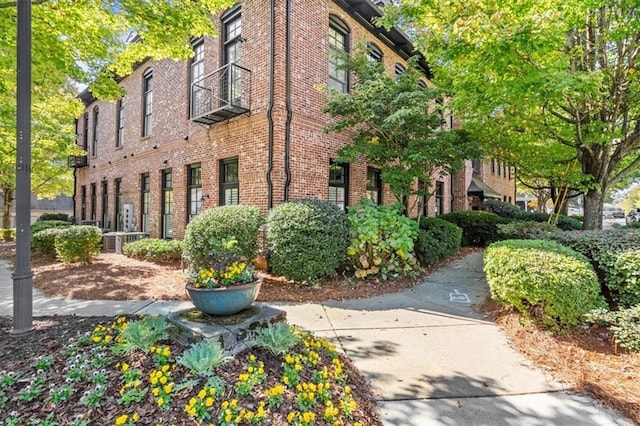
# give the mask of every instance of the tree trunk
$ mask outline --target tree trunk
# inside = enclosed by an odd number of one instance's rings
[[[583,230],[597,230],[602,229],[602,218],[604,193],[600,190],[596,189],[589,189],[584,195],[584,211]]]
[[[2,192],[3,199],[2,212],[2,217],[1,224],[0,228],[5,229],[10,229],[11,209],[14,199],[14,193],[12,189],[7,189],[5,188]]]

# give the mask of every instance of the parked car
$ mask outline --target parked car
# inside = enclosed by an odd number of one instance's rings
[[[617,207],[605,206],[603,208],[603,217],[606,219],[621,218],[625,218],[625,216],[624,212],[621,208]]]
[[[626,223],[636,222],[640,221],[640,208],[634,208],[628,212],[625,219],[626,219]]]

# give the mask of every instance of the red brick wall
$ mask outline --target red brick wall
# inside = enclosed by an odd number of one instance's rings
[[[149,172],[151,191],[150,235],[159,237],[161,222],[161,171],[171,168],[173,175],[174,212],[174,238],[182,238],[187,216],[187,192],[186,171],[189,164],[202,163],[202,190],[205,195],[204,209],[218,205],[219,160],[237,156],[239,160],[240,202],[259,206],[267,211],[268,122],[270,63],[270,8],[268,3],[248,0],[242,3],[242,66],[252,71],[252,100],[250,113],[209,127],[191,123],[188,118],[189,82],[190,63],[167,60],[145,63],[120,83],[127,93],[123,100],[125,115],[125,139],[122,147],[115,148],[116,114],[114,102],[97,101],[87,106],[89,114],[89,140],[91,146],[93,120],[91,112],[95,104],[100,108],[98,156],[90,158],[90,166],[77,171],[77,187],[108,180],[110,193],[114,188],[114,179],[123,178],[123,203],[133,203],[136,220],[140,223],[140,174]],[[399,56],[330,0],[291,0],[290,52],[291,98],[289,200],[309,197],[327,199],[329,161],[348,140],[348,136],[339,134],[323,135],[322,130],[330,118],[321,112],[327,97],[317,87],[327,85],[329,60],[328,45],[329,14],[339,16],[351,30],[351,47],[358,41],[373,41],[383,51],[385,68],[392,74],[396,62],[405,63]],[[273,170],[272,175],[274,204],[284,201],[286,177],[285,162],[285,132],[287,117],[285,75],[286,67],[285,1],[276,0],[275,73]],[[149,68],[153,68],[153,129],[148,137],[141,137],[142,111],[142,75]],[[349,204],[356,204],[366,193],[366,165],[363,161],[350,165]],[[205,53],[205,75],[221,66],[221,45],[219,37],[207,37],[204,41]],[[449,211],[450,201],[449,177],[442,179],[445,184],[444,212]],[[385,203],[394,203],[393,195],[385,188],[383,198]],[[109,212],[114,220],[114,194],[109,195]],[[98,185],[97,216],[101,218],[100,184]],[[80,128],[79,145],[85,130]],[[220,15],[213,20],[220,27]],[[75,211],[80,212],[80,196]]]

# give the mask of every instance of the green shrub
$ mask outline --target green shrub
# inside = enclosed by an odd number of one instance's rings
[[[501,217],[503,217],[522,220],[522,217],[527,213],[517,206],[500,200],[494,199],[485,199],[482,204],[482,210],[490,212],[496,214]]]
[[[581,221],[573,217],[563,215],[559,215],[556,226],[561,229],[567,231],[581,230],[583,225]]]
[[[0,228],[0,240],[5,240],[7,241],[14,240],[16,235],[15,229],[4,229]]]
[[[305,199],[281,204],[272,209],[268,216],[267,223],[267,239],[269,250],[269,263],[273,273],[298,281],[316,282],[322,277],[335,275],[336,271],[345,258],[348,241],[349,229],[347,215],[335,205],[323,201]]]
[[[474,210],[469,211],[457,211],[445,214],[439,217],[455,224],[462,229],[463,233],[462,238],[462,246],[485,246],[498,239],[497,225],[507,221],[494,213]]]
[[[239,255],[248,259],[254,259],[258,252],[258,235],[260,227],[264,222],[264,217],[258,206],[234,205],[217,207],[203,211],[190,221],[186,228],[183,243],[183,255],[191,268],[198,269],[207,266],[207,257],[211,250],[210,241],[236,239],[239,251]]]
[[[418,236],[415,242],[415,254],[420,264],[424,266],[431,265],[443,258],[451,255],[455,253],[460,249],[462,237],[462,229],[450,222],[438,218],[426,217],[420,218]]]
[[[158,263],[172,263],[182,260],[183,243],[178,240],[166,240],[155,238],[144,238],[139,240],[127,243],[123,246],[123,254],[128,257]]]
[[[548,327],[557,328],[571,327],[580,324],[584,315],[594,309],[605,306],[604,300],[599,293],[600,287],[595,272],[585,257],[571,249],[552,241],[536,240],[507,240],[490,245],[484,252],[484,268],[493,298],[501,304],[514,307],[526,318],[533,319]]]
[[[407,273],[414,269],[416,262],[414,251],[414,241],[418,235],[418,223],[402,214],[402,206],[377,206],[365,198],[360,204],[349,209],[349,215],[351,243],[347,250],[347,260],[349,265],[354,268],[356,277],[361,279],[371,275],[379,275],[384,279]]]
[[[55,256],[56,254],[55,242],[56,238],[65,228],[50,228],[35,233],[32,237],[32,245],[36,252],[49,256]]]
[[[640,352],[640,304],[633,307],[614,312],[602,308],[591,311],[585,317],[588,322],[596,323],[602,326],[607,326],[613,333],[617,345],[636,352]]]
[[[519,219],[522,220],[540,222],[548,222],[549,218],[549,214],[542,212],[523,212]]]
[[[620,306],[627,307],[635,305],[640,305],[640,248],[619,253],[616,259],[613,268],[607,278],[607,286],[615,299]]]
[[[55,246],[57,257],[65,263],[72,263],[76,262],[87,263],[91,263],[92,258],[99,254],[102,241],[102,233],[100,228],[93,226],[81,225],[79,226],[72,226],[61,230],[55,239]]]
[[[497,226],[499,235],[501,239],[539,239],[541,235],[551,232],[557,231],[556,226],[543,222],[517,220],[504,224],[498,224]]]
[[[43,214],[39,216],[36,220],[37,222],[46,221],[63,221],[71,223],[72,219],[68,214],[62,213],[43,213]]]
[[[49,221],[37,221],[31,225],[31,231],[32,235],[36,233],[45,229],[56,228],[68,228],[72,224],[66,221],[54,220]]]

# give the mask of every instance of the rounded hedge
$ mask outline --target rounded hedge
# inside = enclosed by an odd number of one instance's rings
[[[67,228],[71,226],[71,223],[67,221],[57,220],[45,220],[43,221],[37,221],[31,225],[31,231],[32,235],[36,233],[45,229],[56,228]]]
[[[139,240],[127,243],[123,246],[123,254],[128,257],[158,263],[171,263],[180,261],[182,257],[183,246],[182,241],[176,240],[166,240],[155,238],[144,238]]]
[[[557,328],[571,327],[582,323],[583,316],[593,309],[605,307],[606,303],[600,292],[600,286],[597,275],[586,257],[579,253],[554,241],[540,240],[506,240],[489,245],[484,254],[484,269],[493,298],[501,304],[514,307],[527,318],[535,320],[548,327]]]
[[[432,265],[444,257],[449,256],[455,253],[460,249],[462,238],[462,229],[455,224],[442,219],[431,217],[421,217],[419,223],[419,232],[414,247],[417,259],[422,266]]]
[[[51,220],[59,221],[72,222],[72,217],[65,213],[43,213],[43,214],[39,216],[36,220],[36,222],[47,221],[53,221]]]
[[[36,232],[32,237],[32,245],[35,251],[44,255],[49,256],[55,256],[56,254],[55,242],[56,238],[65,228],[50,228],[40,231]]]
[[[233,237],[237,242],[239,255],[251,260],[255,258],[258,252],[258,236],[259,230],[264,221],[264,217],[258,206],[238,205],[231,205],[212,208],[204,211],[193,218],[186,227],[183,243],[183,256],[191,268],[197,269],[206,266],[206,260],[212,248],[210,241],[214,239],[225,240]]]
[[[298,281],[316,282],[322,277],[334,275],[346,256],[346,250],[349,244],[349,223],[346,213],[336,206],[327,202],[319,200],[303,199],[278,205],[271,210],[267,219],[267,239],[269,250],[269,263],[273,273]]]
[[[60,230],[55,239],[55,246],[57,257],[65,263],[72,263],[76,262],[87,263],[91,263],[92,258],[99,254],[102,242],[102,233],[99,227],[84,225],[73,226]]]
[[[493,213],[484,211],[474,210],[469,210],[465,211],[457,211],[438,216],[440,218],[455,224],[462,229],[462,246],[486,246],[498,239],[498,232],[497,225],[508,221]]]

